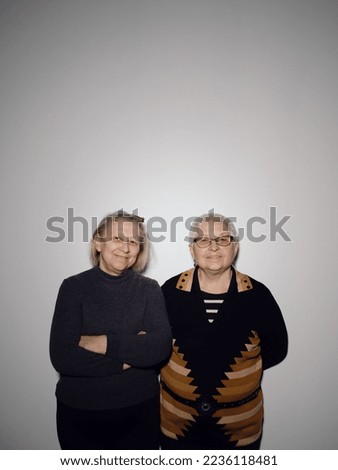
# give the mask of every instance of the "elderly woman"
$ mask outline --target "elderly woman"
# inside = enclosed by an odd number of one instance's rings
[[[61,376],[56,388],[57,406],[57,430],[61,449],[159,449],[159,390],[158,375],[159,365],[170,355],[171,333],[162,292],[157,282],[140,274],[146,265],[148,253],[148,243],[142,218],[123,212],[117,212],[106,217],[94,233],[91,248],[96,267],[64,280],[59,291],[51,330],[50,349],[51,361]]]
[[[189,249],[196,266],[168,280],[163,286],[163,290],[173,334],[173,348],[170,360],[161,373],[161,449],[259,449],[262,432],[263,414],[263,400],[261,384],[263,370],[276,365],[284,359],[287,353],[287,332],[281,312],[270,291],[261,283],[235,270],[233,266],[238,250],[235,229],[231,221],[220,215],[211,214],[196,219]]]

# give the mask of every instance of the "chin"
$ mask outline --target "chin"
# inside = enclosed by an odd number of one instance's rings
[[[222,266],[218,266],[212,265],[213,266],[208,266],[205,268],[211,271],[219,271],[223,270],[223,267]]]
[[[222,265],[218,265],[212,264],[214,265],[210,265],[209,264],[208,269],[215,271],[225,271],[229,268],[226,266]]]

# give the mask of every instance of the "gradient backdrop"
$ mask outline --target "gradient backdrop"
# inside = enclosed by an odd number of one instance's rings
[[[89,268],[88,243],[84,243],[81,222],[73,223],[74,242],[67,240],[67,208],[90,221],[122,207],[146,217],[161,216],[169,223],[176,217],[187,218],[213,209],[237,218],[239,227],[245,227],[250,217],[264,217],[266,225],[253,225],[255,237],[263,233],[268,237],[258,244],[243,237],[237,268],[268,285],[283,310],[291,338],[288,359],[264,375],[266,418],[262,449],[338,449],[337,352],[337,247],[338,1],[325,0],[0,0],[0,81],[1,223],[0,440],[1,449],[59,449],[55,427],[55,385],[58,378],[50,363],[48,348],[50,326],[58,288],[64,278]],[[153,244],[152,259],[147,274],[161,282],[192,265],[186,242],[183,223],[177,223],[176,243],[167,231],[162,242]],[[269,240],[269,207],[277,207],[277,220],[287,215],[292,216],[283,227],[293,241]],[[45,242],[46,237],[58,235],[47,230],[46,221],[55,215],[64,218],[65,241],[57,243]]]

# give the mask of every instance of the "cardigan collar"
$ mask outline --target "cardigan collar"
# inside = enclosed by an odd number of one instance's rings
[[[176,288],[183,291],[187,292],[191,292],[194,276],[195,270],[198,269],[194,267],[184,272],[180,275],[176,284]],[[232,267],[234,273],[236,277],[237,289],[239,293],[249,290],[253,289],[253,286],[250,277],[237,271]]]

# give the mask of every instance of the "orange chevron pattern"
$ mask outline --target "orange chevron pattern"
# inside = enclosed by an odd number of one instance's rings
[[[180,436],[184,436],[187,431],[198,414],[194,408],[183,404],[177,401],[173,398],[161,388],[161,429],[164,434],[172,439],[176,439]],[[176,340],[174,338],[173,343],[173,349],[170,361],[161,371],[161,377],[164,383],[166,383],[173,392],[182,397],[194,401],[201,395],[194,393],[198,386],[192,386],[191,383],[195,378],[187,376],[192,371],[187,367],[187,361],[184,360],[184,355],[179,352],[179,348],[175,344]]]
[[[226,379],[221,381],[223,386],[217,388],[218,394],[213,396],[218,403],[224,403],[240,400],[251,394],[259,387],[262,375],[262,362],[260,352],[260,340],[256,332],[252,330],[252,335],[248,339],[248,343],[245,344],[245,350],[240,352],[242,356],[234,358],[234,363],[230,365],[231,372],[225,372]],[[248,403],[234,408],[222,408],[216,411],[213,416],[219,418],[217,423],[223,427],[224,434],[230,436],[230,442],[237,441],[236,447],[246,446],[257,440],[260,436],[262,431],[263,411],[263,398],[261,390],[257,397]]]
[[[262,375],[262,362],[260,352],[260,340],[256,332],[252,330],[252,336],[249,337],[244,349],[240,351],[240,357],[235,357],[233,363],[229,366],[230,371],[224,373],[226,378],[221,381],[222,386],[215,389],[219,392],[212,397],[220,404],[241,400],[251,394],[259,387]],[[223,433],[229,437],[231,442],[236,442],[236,447],[246,446],[255,441],[260,437],[262,431],[263,411],[263,397],[260,390],[257,397],[248,403],[232,408],[220,408],[212,416],[217,419],[217,424],[222,427]],[[177,401],[162,389],[161,394],[161,430],[168,437],[174,439],[185,436],[198,414],[196,409]],[[183,354],[179,352],[179,348],[174,339],[172,356],[168,364],[163,368],[161,373],[163,382],[176,394],[191,401],[196,401],[200,395],[194,392],[198,387],[191,384],[195,378],[188,376],[191,371],[188,367]]]

